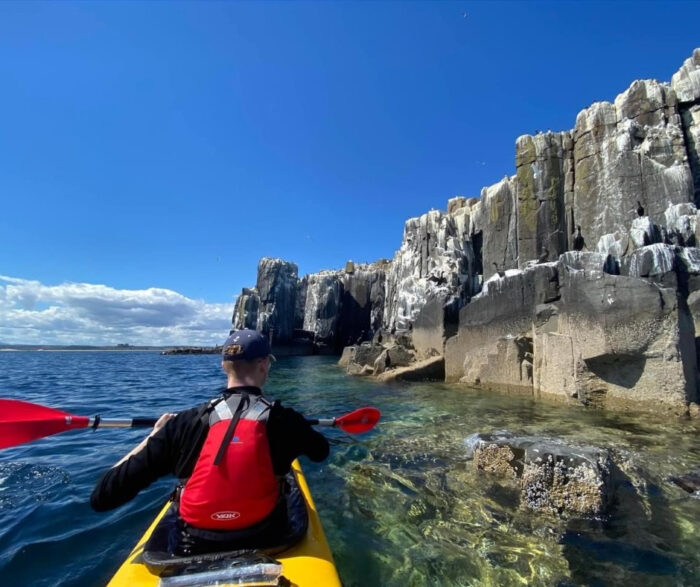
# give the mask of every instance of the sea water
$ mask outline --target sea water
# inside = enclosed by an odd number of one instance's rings
[[[700,500],[676,487],[668,477],[700,468],[699,425],[687,420],[656,421],[648,415],[623,415],[533,401],[530,397],[469,390],[442,384],[380,384],[369,379],[348,377],[329,357],[283,358],[273,365],[267,391],[271,396],[313,417],[334,417],[366,404],[378,407],[384,415],[374,431],[354,437],[337,430],[325,430],[331,444],[331,457],[321,465],[301,460],[345,586],[500,585],[700,585]],[[98,477],[144,437],[147,430],[106,429],[68,432],[0,452],[0,585],[105,585],[147,527],[173,488],[173,479],[161,479],[120,509],[98,515],[89,508],[89,495]],[[224,382],[217,356],[161,356],[153,352],[0,352],[0,397],[22,399],[78,414],[111,417],[153,417],[202,402],[216,394]],[[617,482],[616,499],[609,517],[596,520],[562,520],[520,508],[517,488],[511,483],[473,470],[465,458],[464,439],[474,433],[496,430],[545,436],[612,449],[615,460],[624,463],[624,476]]]

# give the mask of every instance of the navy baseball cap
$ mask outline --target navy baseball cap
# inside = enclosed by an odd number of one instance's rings
[[[274,362],[275,358],[271,353],[271,349],[267,338],[258,331],[247,329],[232,331],[223,346],[222,355],[224,361],[232,361],[243,360],[247,361],[259,358],[270,357]]]

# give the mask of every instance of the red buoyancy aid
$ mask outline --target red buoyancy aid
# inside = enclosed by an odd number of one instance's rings
[[[180,499],[179,512],[183,520],[196,528],[220,530],[235,530],[248,527],[264,519],[274,510],[279,498],[279,482],[274,473],[267,435],[266,426],[272,404],[263,397],[244,394],[234,394],[215,404],[209,418],[209,428],[207,436],[191,476],[183,488]]]

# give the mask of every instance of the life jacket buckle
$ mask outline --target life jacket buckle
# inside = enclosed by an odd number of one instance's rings
[[[170,501],[175,503],[179,503],[182,492],[185,486],[181,483],[179,483],[170,494],[169,499]]]

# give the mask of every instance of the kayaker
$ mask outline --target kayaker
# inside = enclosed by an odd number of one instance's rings
[[[262,392],[273,358],[268,339],[258,332],[248,329],[233,331],[223,346],[221,365],[227,377],[227,388],[214,400],[176,414],[163,414],[149,436],[102,476],[91,495],[91,507],[97,511],[111,510],[127,502],[158,478],[171,474],[187,480],[179,497],[179,517],[187,543],[201,545],[188,551],[211,550],[212,543],[224,543],[244,535],[270,542],[278,534],[283,534],[287,525],[286,508],[281,481],[289,471],[293,460],[303,454],[317,463],[328,457],[329,445],[324,436],[314,430],[300,413],[264,398]]]

